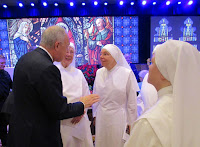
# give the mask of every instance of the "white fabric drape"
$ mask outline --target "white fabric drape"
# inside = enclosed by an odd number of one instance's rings
[[[80,122],[74,125],[71,122],[73,118],[62,120],[61,121],[61,134],[63,143],[63,147],[67,147],[71,146],[76,147],[93,147],[92,137],[90,129],[90,121],[88,120],[87,111],[86,112],[80,121]],[[79,98],[90,94],[89,88],[86,80],[82,72],[78,69],[77,69],[70,64],[67,68],[65,68],[60,64],[62,63],[57,63],[56,65],[59,69],[61,73],[61,77],[63,86],[63,95],[67,97],[67,103],[71,103],[79,101]]]
[[[93,116],[96,117],[96,130],[95,143],[95,147],[109,146],[110,147],[122,147],[124,142],[122,138],[123,138],[123,134],[127,124],[131,125],[137,117],[137,111],[136,92],[133,87],[133,75],[131,71],[123,67],[116,65],[110,72],[104,67],[98,70],[95,81],[93,93],[100,95],[100,102],[93,104]]]
[[[172,129],[173,106],[172,90],[172,86],[168,86],[158,91],[159,98],[156,104],[142,115],[141,115],[135,123],[131,134],[129,139],[126,143],[124,147],[171,147]]]
[[[123,137],[127,124],[131,125],[135,121],[137,117],[137,111],[136,92],[138,89],[137,81],[130,67],[118,47],[112,44],[110,44],[103,47],[105,49],[110,53],[117,63],[111,70],[108,70],[104,67],[98,70],[97,71],[95,80],[93,93],[100,95],[100,102],[93,104],[93,116],[96,117],[96,128],[95,143],[95,147],[123,147],[124,142]]]
[[[198,50],[189,43],[175,40],[169,40],[158,47],[155,52],[155,61],[158,68],[162,74],[166,79],[170,81],[173,87],[173,93],[174,119],[173,140],[172,147],[199,147],[200,143],[200,126],[199,128],[200,120],[200,115],[199,117],[200,109],[200,78],[199,79],[200,73],[200,56]]]
[[[115,45],[113,44],[108,44],[104,46],[103,49],[105,49],[110,53],[117,63],[117,65],[122,66],[126,68],[131,70],[132,71],[131,67],[130,66],[126,60],[120,49]],[[133,75],[133,82],[134,88],[136,91],[140,91],[139,87],[138,86],[137,80],[134,74]]]
[[[75,67],[75,61],[76,55],[75,57],[76,53],[75,46],[71,41],[69,47],[72,47],[74,50],[74,56],[71,64],[70,65],[74,67]]]
[[[146,146],[151,147],[155,146],[170,147],[199,147],[200,143],[200,126],[199,128],[200,120],[199,114],[200,112],[200,106],[199,108],[200,101],[199,97],[200,93],[200,86],[199,88],[200,80],[199,76],[200,74],[200,55],[197,49],[190,44],[185,42],[174,40],[169,40],[156,48],[155,53],[155,63],[161,73],[172,85],[161,89],[158,92],[159,99],[157,103],[148,111],[137,120],[133,128],[133,132],[125,147],[144,147]],[[136,136],[144,136],[141,140]]]
[[[144,106],[144,111],[146,111],[150,108],[157,102],[158,98],[158,96],[157,91],[153,85],[147,82],[148,77],[148,73],[147,73],[144,78],[143,81],[142,87],[140,92],[142,100],[143,100]]]

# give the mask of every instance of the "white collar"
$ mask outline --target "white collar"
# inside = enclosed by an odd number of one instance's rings
[[[43,49],[50,57],[52,60],[53,62],[53,57],[51,55],[44,47],[40,46],[38,47],[42,49]]]
[[[172,86],[168,86],[166,87],[165,87],[159,90],[158,92],[158,96],[159,98],[166,94],[172,94],[173,93],[173,89]]]

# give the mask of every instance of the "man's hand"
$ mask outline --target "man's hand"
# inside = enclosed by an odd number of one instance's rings
[[[90,94],[92,95],[88,95],[84,97],[81,97],[80,100],[85,106],[85,108],[87,108],[91,106],[92,106],[92,104],[99,101],[99,96],[96,94]]]

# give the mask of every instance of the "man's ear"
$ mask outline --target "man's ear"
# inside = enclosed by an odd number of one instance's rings
[[[54,45],[55,50],[58,51],[60,43],[61,42],[56,41]]]

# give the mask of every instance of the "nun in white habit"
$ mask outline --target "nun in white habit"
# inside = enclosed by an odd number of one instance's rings
[[[66,54],[65,58],[61,62],[56,64],[60,71],[63,87],[63,95],[67,97],[68,103],[71,103],[79,101],[79,98],[90,94],[89,88],[86,80],[83,74],[79,69],[75,68],[74,50],[74,46],[71,42],[69,48],[69,49]],[[84,111],[86,111],[84,115],[73,118],[62,120],[61,121],[61,134],[63,145],[63,147],[93,147],[92,134],[91,136],[90,126],[90,122],[87,115],[87,110]]]
[[[152,84],[148,83],[148,81],[147,81],[149,73],[147,73],[144,78],[143,81],[141,89],[139,94],[137,98],[138,100],[142,100],[142,102],[138,104],[139,109],[140,108],[138,112],[138,116],[139,116],[149,109],[157,102],[158,98],[157,90],[155,88]],[[161,45],[157,44],[152,53],[152,57],[153,56],[156,50],[156,49]]]
[[[123,136],[128,125],[130,130],[130,127],[137,118],[137,110],[136,91],[140,91],[135,76],[127,62],[124,57],[120,49],[116,46],[112,44],[106,44],[101,51],[100,61],[103,67],[97,71],[94,85],[94,89],[93,93],[99,95],[100,99],[98,103],[93,104],[93,117],[96,117],[96,121],[95,128],[96,126],[95,143],[95,147],[123,147],[124,143]]]
[[[161,45],[156,49],[155,54],[152,59],[152,63],[149,67],[149,73],[148,82],[155,86],[155,87],[158,92],[158,100],[156,104],[148,111],[139,118],[134,125],[131,136],[128,141],[125,145],[125,147],[199,147],[200,143],[200,126],[199,128],[200,120],[199,114],[200,112],[200,97],[200,86],[199,88],[200,80],[199,76],[200,74],[200,56],[197,49],[189,43],[175,40],[169,40]]]

